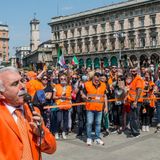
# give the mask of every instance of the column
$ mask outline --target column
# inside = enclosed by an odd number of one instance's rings
[[[128,49],[129,47],[129,39],[128,35],[129,37],[128,33],[125,33],[125,37],[124,44],[125,47],[124,48]]]
[[[78,53],[79,52],[78,47],[78,42],[76,38],[75,41],[75,53]]]
[[[86,52],[85,45],[85,40],[86,39],[82,38],[82,52],[85,53]]]
[[[94,50],[93,39],[94,38],[90,37],[90,51],[88,52],[93,52]]]
[[[82,27],[81,36],[85,36],[86,34],[85,27]]]
[[[107,36],[107,50],[111,50],[111,47],[110,40],[109,36]]]
[[[149,48],[150,46],[150,32],[147,28],[145,34],[146,32],[146,38],[145,41],[146,39],[145,44],[146,48]]]
[[[68,54],[71,54],[72,50],[71,47],[71,43],[72,42],[68,41]]]
[[[101,24],[98,24],[97,27],[97,34],[101,33]]]
[[[135,31],[135,48],[139,48],[139,38],[138,31]]]
[[[102,49],[101,38],[102,37],[98,36],[98,51],[102,51]]]

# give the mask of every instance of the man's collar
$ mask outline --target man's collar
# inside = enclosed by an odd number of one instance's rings
[[[20,110],[24,111],[23,106],[14,107],[14,106],[9,105],[4,102],[3,101],[4,104],[7,108],[11,114],[12,116],[13,114],[14,113],[16,109],[20,109]]]

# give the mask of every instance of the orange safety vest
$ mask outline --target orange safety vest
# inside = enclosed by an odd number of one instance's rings
[[[134,79],[129,86],[130,89],[129,90],[128,97],[127,97],[129,101],[134,102],[136,97],[136,89],[139,88],[143,91],[144,87],[144,81],[138,74]],[[139,97],[138,102],[143,102],[143,92],[141,92],[140,99]]]
[[[96,90],[95,86],[94,86],[92,81],[89,81],[85,83],[85,88],[87,92],[87,97],[91,97],[89,98],[92,99],[87,102],[86,103],[86,110],[98,111],[102,111],[103,110],[104,100],[105,93],[106,89],[106,87],[105,83],[101,82],[100,81],[100,85]]]
[[[145,95],[144,98],[149,98],[148,99],[150,105],[150,107],[153,107],[151,108],[155,107],[155,103],[156,99],[155,101],[156,96],[154,95],[153,91],[149,91],[148,94],[148,96],[146,97]],[[155,83],[153,81],[149,81],[149,87],[155,86]],[[146,93],[145,91],[143,95],[147,94]],[[145,102],[145,99],[144,100]],[[146,100],[147,100],[147,99],[146,99]]]
[[[55,85],[56,95],[57,97],[61,97],[64,93],[66,97],[67,98],[71,98],[72,87],[69,85],[68,85],[64,88],[61,84],[57,84]],[[59,99],[55,100],[55,103],[58,105],[68,105],[64,107],[61,107],[61,109],[67,110],[71,108],[71,104],[70,106],[71,102],[71,100],[68,100]]]

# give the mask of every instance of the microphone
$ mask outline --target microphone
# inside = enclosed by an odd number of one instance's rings
[[[29,108],[33,115],[33,111],[35,111],[34,106],[33,108],[32,97],[28,94],[27,93],[24,97],[24,101],[28,104]],[[37,124],[39,127],[41,125],[38,121]]]
[[[27,93],[24,97],[24,101],[27,103],[29,107],[31,112],[33,113],[34,110],[35,112],[34,106],[33,108],[32,97],[28,94]]]

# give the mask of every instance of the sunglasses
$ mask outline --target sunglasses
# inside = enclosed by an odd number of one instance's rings
[[[42,80],[48,80],[48,78],[42,78]]]

